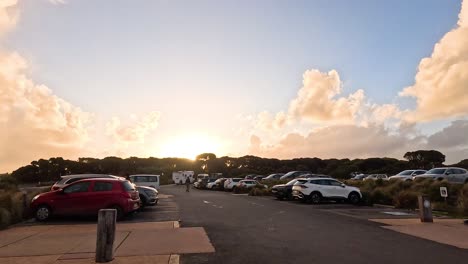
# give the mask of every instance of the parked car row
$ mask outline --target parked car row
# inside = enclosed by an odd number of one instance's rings
[[[362,199],[362,195],[359,189],[355,187],[345,185],[345,184],[334,179],[329,176],[320,174],[315,174],[305,171],[293,171],[285,174],[275,173],[261,179],[265,180],[292,179],[285,184],[274,185],[271,189],[272,194],[280,200],[286,199],[293,200],[300,200],[306,202],[318,203],[324,200],[328,200],[347,201],[353,204],[359,203]],[[243,178],[224,178],[214,179],[206,184],[204,188],[214,190],[222,190],[231,191],[237,188],[243,188],[250,189],[255,187],[264,188],[269,187],[255,180],[256,175],[251,174]],[[201,182],[194,187],[203,188]]]
[[[454,167],[442,167],[440,168],[435,168],[428,171],[424,170],[417,169],[413,170],[405,170],[395,175],[389,177],[385,174],[372,174],[368,175],[362,174],[357,174],[351,179],[356,180],[376,180],[380,179],[385,180],[396,180],[411,181],[417,179],[423,179],[428,178],[436,180],[446,180],[452,183],[459,183],[461,184],[468,183],[468,172],[466,169]]]
[[[38,221],[43,221],[47,220],[52,216],[75,215],[96,215],[100,209],[116,209],[117,213],[117,218],[120,219],[144,206],[155,206],[158,202],[158,192],[156,188],[145,186],[141,186],[137,183],[152,185],[157,182],[159,187],[159,176],[155,175],[136,175],[130,176],[130,181],[122,177],[110,175],[88,174],[74,175],[62,176],[60,181],[52,186],[51,191],[37,195],[32,199],[30,207],[35,217]],[[145,177],[140,179],[140,182],[138,177]]]

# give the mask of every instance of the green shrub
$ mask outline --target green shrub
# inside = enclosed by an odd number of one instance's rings
[[[394,206],[397,208],[414,209],[418,207],[418,193],[411,191],[406,190],[397,194],[394,199]]]
[[[460,189],[457,202],[457,205],[459,213],[465,216],[468,216],[468,184],[466,184],[463,186],[464,187]]]
[[[393,199],[393,198],[390,193],[386,189],[382,188],[377,188],[371,192],[371,198],[373,203],[383,204],[388,205],[392,205]]]
[[[237,186],[233,189],[233,193],[237,194],[248,193],[249,193],[249,189],[248,189],[244,187],[241,187]]]
[[[362,205],[372,206],[374,203],[373,199],[372,201],[371,193],[367,191],[363,191],[361,190],[362,197],[361,201]]]
[[[255,187],[253,188],[249,191],[249,195],[252,196],[266,196],[271,194],[269,189],[263,188],[259,188]]]
[[[11,216],[8,210],[4,208],[0,208],[0,229],[6,228],[7,226],[11,224]]]

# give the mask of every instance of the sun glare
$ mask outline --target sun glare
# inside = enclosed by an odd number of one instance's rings
[[[215,139],[208,136],[202,135],[179,135],[167,140],[162,146],[160,150],[160,157],[174,157],[185,158],[194,160],[197,155],[199,154],[208,152],[216,154],[219,150],[220,146],[219,142]]]

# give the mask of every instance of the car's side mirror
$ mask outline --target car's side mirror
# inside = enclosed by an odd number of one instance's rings
[[[450,175],[450,172],[445,172],[445,175]]]
[[[341,184],[341,188],[342,186],[343,188],[347,186],[345,184]]]
[[[65,194],[64,189],[59,189],[58,192],[60,194]]]

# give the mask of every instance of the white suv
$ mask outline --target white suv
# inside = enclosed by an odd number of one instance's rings
[[[237,186],[235,187],[243,187],[249,189],[250,189],[257,186],[263,188],[267,188],[267,185],[260,184],[258,181],[254,180],[241,180]]]
[[[228,178],[224,183],[224,189],[227,190],[233,190],[234,187],[238,185],[241,180],[243,180],[243,178]]]
[[[310,178],[306,179],[301,179],[296,182],[293,187],[292,190],[293,197],[305,201],[309,201],[313,203],[319,203],[322,199],[341,200],[347,200],[353,204],[358,204],[362,197],[360,190],[356,187],[348,186],[332,178]]]

